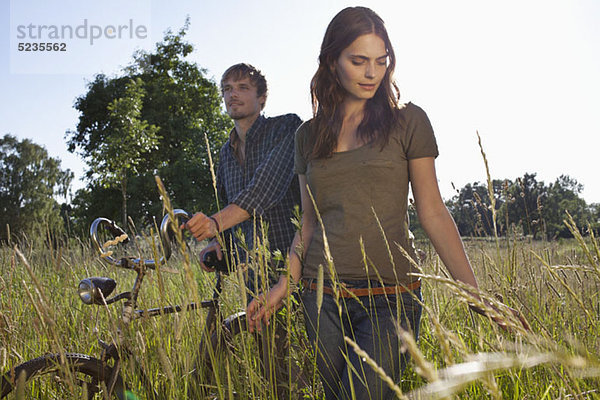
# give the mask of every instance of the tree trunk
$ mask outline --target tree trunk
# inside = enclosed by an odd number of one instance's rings
[[[122,203],[122,219],[123,217],[122,224],[123,222],[122,228],[127,231],[127,222],[128,218],[127,213],[127,199],[126,195],[127,183],[127,179],[128,178],[124,177],[121,181]]]

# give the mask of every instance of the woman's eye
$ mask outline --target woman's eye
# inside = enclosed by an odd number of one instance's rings
[[[352,64],[356,66],[359,66],[364,64],[364,61],[354,60],[352,60]]]

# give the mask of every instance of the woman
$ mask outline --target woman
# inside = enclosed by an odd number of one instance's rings
[[[328,27],[322,44],[318,69],[311,82],[314,119],[301,125],[296,134],[295,169],[299,176],[303,213],[301,231],[296,234],[291,249],[302,249],[302,260],[296,251],[290,252],[289,271],[266,295],[250,303],[247,310],[250,329],[258,328],[260,320],[266,321],[286,296],[290,279],[295,283],[303,280],[305,289],[302,296],[309,339],[317,348],[317,363],[327,399],[348,398],[353,395],[358,399],[374,398],[378,399],[393,398],[393,393],[378,376],[344,341],[344,335],[352,338],[397,383],[407,360],[399,352],[396,322],[418,337],[421,307],[416,299],[420,299],[420,283],[411,273],[415,270],[398,246],[416,260],[409,238],[407,222],[408,185],[410,181],[420,222],[454,279],[477,288],[477,282],[466,255],[456,227],[441,198],[437,183],[434,160],[438,153],[433,131],[425,112],[413,104],[398,105],[399,94],[392,77],[396,60],[384,23],[378,15],[368,8],[352,7],[343,10],[335,16]],[[320,266],[324,267],[326,280],[322,302],[317,298],[316,281]],[[318,222],[317,213],[322,217],[322,225]],[[328,263],[329,250],[333,264]]]

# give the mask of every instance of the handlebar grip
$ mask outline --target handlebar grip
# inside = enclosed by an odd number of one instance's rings
[[[204,254],[202,260],[203,263],[206,267],[211,268],[223,273],[229,273],[229,269],[226,257],[226,253],[223,251],[223,256],[221,260],[218,259],[216,250],[213,250]]]

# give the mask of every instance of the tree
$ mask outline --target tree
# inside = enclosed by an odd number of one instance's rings
[[[572,237],[571,233],[563,222],[566,218],[566,212],[570,213],[578,227],[585,228],[592,218],[592,214],[585,201],[579,197],[583,190],[583,185],[579,184],[577,180],[566,175],[561,175],[548,189],[548,196],[544,205],[543,214],[547,229],[547,235],[549,238],[558,237]]]
[[[8,240],[6,226],[10,225],[11,231],[16,233],[33,234],[44,230],[48,227],[54,231],[59,231],[63,228],[59,214],[60,208],[54,197],[67,195],[74,174],[69,170],[62,170],[58,159],[49,157],[45,148],[27,139],[19,141],[14,136],[7,134],[0,141],[0,216],[1,232],[0,239]]]
[[[138,167],[144,161],[144,157],[153,150],[156,150],[159,138],[157,134],[158,128],[153,125],[148,125],[147,121],[140,121],[142,102],[144,95],[142,79],[138,78],[126,84],[124,96],[111,102],[107,107],[108,115],[107,129],[111,132],[104,141],[90,151],[87,158],[89,169],[88,174],[97,175],[99,183],[106,187],[120,186],[122,201],[122,220],[123,226],[127,226],[127,188],[128,176],[132,174],[138,174]]]
[[[589,221],[594,229],[598,224],[598,207],[593,205],[588,206],[579,196],[584,187],[574,179],[565,175],[560,176],[553,184],[547,185],[542,181],[537,181],[535,173],[527,173],[513,182],[509,180],[493,180],[493,191],[496,201],[498,235],[508,234],[510,227],[518,226],[523,235],[531,235],[534,240],[543,237],[550,239],[558,237],[572,237],[571,233],[563,222],[566,217],[566,210],[570,213],[579,227],[587,227]],[[446,204],[454,219],[462,236],[493,236],[492,216],[487,186],[476,182],[464,187]]]
[[[484,236],[493,235],[493,217],[490,207],[490,200],[487,185],[477,182],[466,184],[462,189],[460,189],[458,194],[449,201],[446,204],[457,225],[460,234],[464,236]],[[503,206],[505,196],[503,192],[504,181],[498,180],[493,180],[492,184],[494,194],[496,198],[496,208],[499,209]],[[505,228],[501,221],[497,221],[499,230],[498,234],[502,234]]]
[[[513,224],[520,225],[524,235],[531,235],[534,239],[538,238],[538,234],[544,231],[544,221],[542,213],[544,203],[548,195],[547,188],[543,181],[537,181],[536,177],[536,173],[526,173],[523,177],[517,178],[513,185],[508,189],[509,202],[507,211],[509,221]]]
[[[589,221],[591,229],[592,229],[595,236],[598,237],[600,236],[600,203],[593,203],[588,206],[588,211],[590,216],[590,220]]]
[[[139,52],[134,55],[132,64],[124,70],[122,76],[110,78],[99,73],[88,86],[88,92],[76,100],[75,107],[80,113],[77,129],[66,133],[70,151],[87,158],[113,136],[108,105],[116,99],[124,97],[128,83],[133,79],[141,79],[145,92],[139,119],[159,128],[160,135],[155,150],[145,153],[137,166],[137,173],[127,172],[127,206],[129,215],[136,221],[146,221],[162,212],[162,204],[155,185],[154,175],[160,175],[174,206],[192,211],[199,210],[211,212],[216,208],[204,134],[208,135],[213,160],[218,159],[218,151],[227,138],[227,133],[232,127],[232,122],[222,109],[220,92],[216,83],[205,77],[205,71],[185,59],[193,51],[193,46],[182,40],[190,24],[187,20],[185,25],[176,35],[168,31],[153,52]],[[102,202],[119,202],[116,191],[100,190],[89,169],[87,189],[78,193],[81,198],[77,201],[84,210],[74,211],[81,223],[87,224],[96,217],[95,210],[85,206],[100,201],[90,196],[106,196]],[[117,215],[104,215],[115,219]]]

